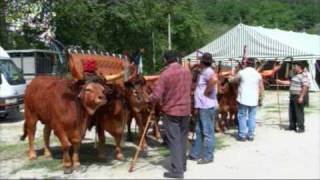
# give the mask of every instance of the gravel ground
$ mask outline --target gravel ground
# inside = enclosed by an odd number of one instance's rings
[[[235,140],[236,130],[229,130],[222,134],[215,134],[221,147],[215,151],[215,159],[214,163],[203,165],[198,165],[192,161],[188,161],[187,170],[185,174],[185,178],[201,179],[204,178],[208,179],[245,178],[264,178],[269,179],[273,178],[277,179],[281,178],[292,179],[320,178],[320,93],[310,93],[310,107],[306,108],[305,118],[306,132],[301,134],[290,131],[283,130],[288,124],[288,91],[280,91],[280,122],[279,117],[276,91],[267,91],[266,94],[263,107],[258,110],[257,117],[257,121],[256,136],[254,142],[239,142]],[[43,127],[39,122],[36,135],[37,149],[39,149],[39,155],[37,160],[33,161],[29,161],[26,154],[27,146],[27,141],[22,142],[18,140],[22,133],[23,113],[10,117],[6,120],[0,120],[0,178],[73,178],[113,178],[130,179],[134,178],[143,179],[148,179],[153,178],[162,179],[167,167],[169,163],[168,150],[155,141],[149,140],[152,146],[145,152],[141,154],[136,166],[136,170],[132,173],[128,172],[132,155],[135,151],[135,144],[124,141],[122,145],[126,160],[121,162],[113,160],[113,152],[114,147],[113,142],[110,138],[107,142],[107,153],[108,159],[104,162],[99,162],[95,159],[94,138],[94,132],[88,132],[82,145],[80,155],[82,166],[80,170],[74,172],[70,175],[64,175],[61,168],[61,152],[59,148],[59,144],[55,137],[52,137],[53,159],[44,159],[41,155],[42,131]]]

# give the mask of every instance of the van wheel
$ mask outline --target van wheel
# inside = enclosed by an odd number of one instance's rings
[[[0,120],[5,120],[7,118],[8,114],[5,114],[0,116]]]

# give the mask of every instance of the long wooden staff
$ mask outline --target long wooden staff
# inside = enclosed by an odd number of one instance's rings
[[[281,130],[282,126],[281,113],[280,109],[280,105],[279,90],[279,85],[280,84],[276,83],[277,101],[278,111],[279,123],[279,127]],[[278,73],[276,73],[276,79],[278,79]]]
[[[151,121],[151,117],[153,116],[154,112],[154,108],[153,106],[149,116],[148,117],[147,122],[142,135],[140,138],[139,146],[138,147],[131,163],[131,165],[129,169],[129,172],[133,172],[134,168],[135,165],[140,151],[145,138],[144,138],[148,128],[149,124]]]

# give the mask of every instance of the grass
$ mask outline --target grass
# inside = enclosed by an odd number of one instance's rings
[[[35,160],[29,161],[19,168],[15,169],[14,170],[10,172],[10,174],[14,174],[22,170],[39,169],[45,168],[49,170],[49,172],[53,172],[55,171],[62,170],[62,163],[61,159],[46,159],[42,157],[39,157]]]
[[[225,138],[227,137],[217,137],[216,140],[215,150],[222,150],[224,148],[230,146],[225,143]]]
[[[24,170],[37,169],[41,169],[45,168],[49,172],[62,171],[62,152],[60,149],[60,143],[58,143],[56,138],[51,138],[52,145],[51,150],[53,157],[49,159],[44,158],[42,149],[43,145],[42,139],[36,140],[36,149],[39,149],[41,146],[41,150],[37,150],[37,159],[32,161],[28,160],[27,152],[28,146],[26,141],[22,143],[14,144],[0,144],[0,160],[4,162],[12,160],[17,159],[21,160],[22,165],[18,167],[13,167],[10,173],[11,175],[15,174],[20,171]],[[106,140],[106,151],[107,161],[99,162],[96,157],[96,150],[93,142],[87,142],[81,144],[80,153],[80,161],[82,165],[88,166],[93,165],[112,166],[112,168],[118,168],[130,162],[133,155],[136,151],[136,147],[126,144],[121,147],[123,153],[126,160],[116,164],[112,163],[114,159],[114,151],[115,147],[113,138],[108,137]],[[154,161],[158,164],[160,162],[166,157],[169,156],[170,153],[168,148],[152,142],[151,145],[155,150],[146,153],[141,151],[139,158],[143,158],[145,162]],[[227,146],[225,142],[225,137],[216,137],[216,145],[215,149],[220,150]],[[85,168],[82,173],[89,168]],[[190,142],[189,145],[190,148]]]

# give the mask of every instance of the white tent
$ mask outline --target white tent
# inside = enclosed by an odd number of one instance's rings
[[[317,59],[320,59],[320,36],[311,34],[280,30],[281,29],[270,29],[262,27],[249,26],[244,24],[239,24],[212,42],[187,56],[183,59],[189,59],[192,61],[196,61],[199,52],[208,52],[212,54],[215,60],[226,60],[230,58],[237,59],[241,59],[243,55],[243,49],[246,44],[247,48],[247,57],[254,57],[267,60],[274,60],[275,58],[282,59],[286,57],[293,57],[293,61],[300,60],[307,60],[309,65],[309,70],[312,77],[311,86],[310,90],[315,91],[320,91],[314,79],[315,75],[315,63]]]

